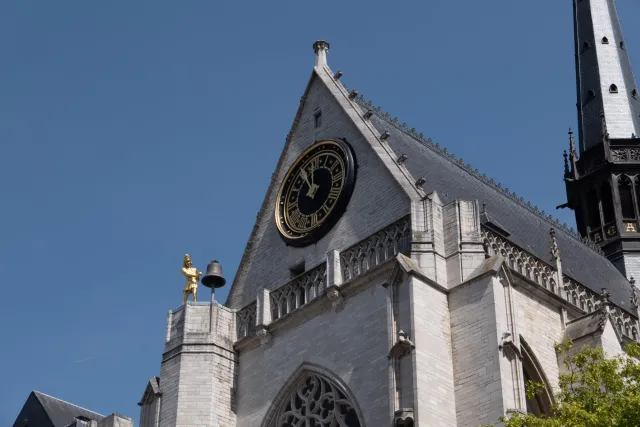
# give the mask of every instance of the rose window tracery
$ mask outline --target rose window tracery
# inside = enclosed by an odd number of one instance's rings
[[[313,373],[306,373],[297,383],[290,395],[286,396],[273,427],[362,427],[352,403],[336,385],[324,378]]]

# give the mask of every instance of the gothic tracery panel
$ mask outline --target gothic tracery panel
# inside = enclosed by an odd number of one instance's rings
[[[482,233],[485,245],[485,252],[490,256],[500,253],[505,259],[509,268],[523,275],[537,284],[555,294],[560,296],[566,301],[586,313],[592,312],[600,307],[600,295],[563,273],[562,283],[559,287],[552,278],[557,275],[557,271],[550,265],[534,257],[499,235],[483,228]],[[638,320],[617,306],[613,306],[610,313],[619,332],[627,337],[638,340],[637,331],[640,326]],[[524,272],[518,270],[516,266],[521,264],[525,265]]]
[[[362,427],[353,404],[337,385],[318,374],[309,372],[304,374],[298,381],[291,392],[285,396],[274,421],[270,427]]]

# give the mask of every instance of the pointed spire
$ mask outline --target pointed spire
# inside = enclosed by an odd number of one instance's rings
[[[313,43],[313,47],[316,57],[316,67],[327,66],[327,60],[326,56],[330,46],[328,42],[321,40],[319,40]]]
[[[565,160],[565,179],[578,179],[577,167],[576,165],[578,157],[576,150],[574,136],[573,132],[571,128],[569,128],[569,146],[568,159],[567,157],[567,153],[564,154]]]
[[[637,287],[635,285],[635,280],[633,276],[629,279],[630,284],[632,288],[632,296],[630,297],[630,301],[633,306],[637,309],[640,305],[640,300]]]
[[[603,140],[608,140],[609,138],[609,133],[607,127],[606,117],[605,116],[604,111],[600,112],[600,117],[602,129],[602,136]]]
[[[571,127],[570,127],[568,132],[570,141],[569,146],[570,152],[569,150],[571,157],[572,155],[572,159],[577,156],[575,145],[574,134]]]
[[[558,249],[558,241],[556,238],[556,229],[552,227],[549,231],[549,235],[551,236],[551,256],[555,258],[559,258],[560,256],[560,249]]]
[[[628,139],[633,135],[640,135],[640,101],[637,96],[637,88],[630,61],[623,39],[622,30],[615,5],[615,0],[574,0],[574,26],[579,125],[580,147],[581,152],[601,143],[603,138],[618,139]]]

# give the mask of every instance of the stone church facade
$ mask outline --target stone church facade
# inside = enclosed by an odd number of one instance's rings
[[[316,61],[226,302],[190,302],[169,312],[160,376],[151,378],[141,400],[141,427],[207,426],[226,427],[345,426],[352,427],[409,426],[472,426],[497,422],[500,416],[514,411],[548,413],[562,367],[553,345],[569,337],[577,344],[602,345],[609,354],[618,354],[626,342],[638,339],[638,296],[632,276],[640,277],[639,205],[640,199],[640,103],[613,0],[574,0],[579,129],[577,145],[572,133],[564,167],[569,207],[577,212],[577,234],[385,113],[342,84],[340,78],[327,64],[328,42],[314,43]],[[529,379],[544,382],[548,390],[536,399],[527,400],[524,384]]]

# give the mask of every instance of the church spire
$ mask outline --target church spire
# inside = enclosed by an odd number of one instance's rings
[[[574,20],[577,82],[580,154],[606,140],[611,139],[619,139],[623,140],[640,138],[640,99],[623,37],[620,23],[615,5],[615,0],[574,0]]]
[[[573,0],[574,14],[579,131],[579,155],[574,151],[575,143],[570,133],[570,148],[564,172],[568,201],[565,205],[575,211],[577,226],[580,234],[598,245],[613,264],[627,277],[640,277],[640,100],[623,36],[614,0]]]

